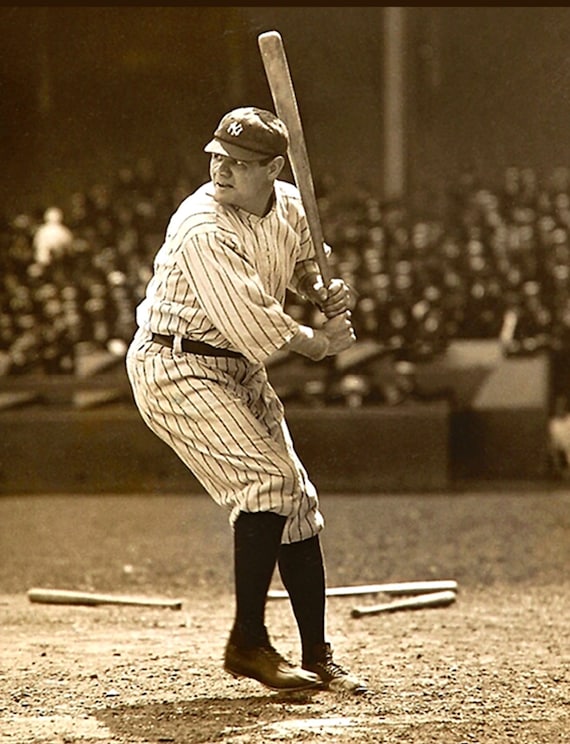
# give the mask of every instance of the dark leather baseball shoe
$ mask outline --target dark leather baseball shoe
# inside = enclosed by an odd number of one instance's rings
[[[244,677],[254,679],[271,689],[282,691],[296,691],[319,687],[321,682],[319,676],[292,664],[284,658],[269,644],[251,648],[241,648],[228,641],[225,652],[224,667],[225,671],[235,677]]]
[[[368,692],[367,687],[364,683],[341,666],[334,662],[331,645],[326,643],[316,647],[313,654],[310,658],[303,661],[303,669],[313,672],[319,676],[321,681],[321,689],[351,694],[362,694]]]

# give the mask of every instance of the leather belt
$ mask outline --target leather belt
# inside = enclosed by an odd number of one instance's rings
[[[182,351],[189,353],[207,356],[219,356],[244,359],[242,353],[227,349],[222,349],[201,341],[196,341],[184,338],[181,342]],[[169,348],[173,348],[174,337],[158,334],[152,334],[152,341],[160,344]]]

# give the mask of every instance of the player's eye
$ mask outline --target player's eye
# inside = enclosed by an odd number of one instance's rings
[[[218,164],[220,163],[228,166],[231,168],[244,169],[248,167],[247,162],[239,160],[226,156],[220,154],[214,153],[212,157],[213,162]]]

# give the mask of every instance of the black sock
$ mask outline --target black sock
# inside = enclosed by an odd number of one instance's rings
[[[283,583],[289,595],[301,638],[303,661],[305,662],[313,660],[315,650],[325,642],[325,572],[319,537],[318,535],[304,541],[281,545],[278,562],[279,570]]]
[[[232,642],[241,647],[253,647],[267,643],[268,639],[265,627],[265,606],[268,591],[276,564],[286,517],[270,512],[240,512],[234,526],[234,567],[236,610],[234,625],[230,637]]]

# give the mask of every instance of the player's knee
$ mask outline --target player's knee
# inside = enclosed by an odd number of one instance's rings
[[[279,470],[275,469],[271,472],[265,472],[262,477],[248,486],[245,501],[247,511],[272,511],[285,516],[290,516],[296,513],[300,500],[299,478],[295,469],[285,466]]]

